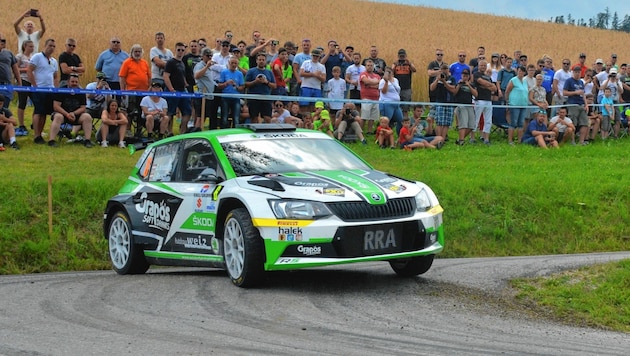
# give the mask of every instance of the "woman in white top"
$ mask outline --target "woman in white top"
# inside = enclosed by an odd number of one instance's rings
[[[491,71],[491,76],[492,82],[496,83],[498,75],[498,73],[503,67],[500,60],[500,56],[499,53],[493,53],[491,59],[491,60],[488,66]]]
[[[401,91],[398,79],[394,77],[391,67],[386,67],[382,78],[379,83],[379,91],[380,111],[382,115],[387,117],[390,121],[390,127],[395,121],[396,125],[396,130],[399,135],[402,126],[403,114],[399,104],[400,98],[400,91]]]
[[[19,71],[23,86],[31,86],[31,84],[28,80],[28,75],[27,73],[30,60],[34,50],[34,42],[31,40],[27,40],[22,43],[21,48],[22,52],[16,56]],[[28,99],[32,96],[30,92],[18,92],[18,119],[19,127],[15,131],[17,136],[25,136],[29,133],[24,124],[24,114]]]

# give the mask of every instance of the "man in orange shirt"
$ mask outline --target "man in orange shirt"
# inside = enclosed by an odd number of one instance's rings
[[[151,81],[151,72],[148,62],[143,57],[143,48],[138,44],[134,44],[131,48],[130,52],[131,56],[123,62],[119,73],[121,90],[135,90],[148,91]],[[127,112],[130,113],[136,110],[139,110],[139,104],[142,97],[130,96],[128,99]]]

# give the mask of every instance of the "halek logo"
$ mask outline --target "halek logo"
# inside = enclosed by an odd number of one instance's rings
[[[137,212],[145,214],[142,221],[152,227],[164,230],[170,229],[170,208],[163,199],[160,203],[158,203],[146,198],[148,197],[147,192],[143,192],[140,198],[142,202],[135,205]]]
[[[321,247],[319,246],[308,246],[300,245],[297,247],[297,251],[307,256],[320,255],[321,253]]]
[[[284,228],[279,226],[278,231],[278,235],[279,241],[302,241],[303,237],[303,231],[301,227],[288,227]]]
[[[207,184],[205,185],[201,188],[200,193],[207,193],[210,187],[211,186]]]

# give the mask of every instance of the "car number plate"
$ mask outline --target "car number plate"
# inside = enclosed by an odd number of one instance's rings
[[[402,229],[401,225],[393,225],[389,224],[387,225],[378,225],[366,227],[363,234],[363,251],[365,255],[374,255],[378,254],[399,252],[402,251]]]

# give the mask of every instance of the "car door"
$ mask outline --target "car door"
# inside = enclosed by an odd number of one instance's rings
[[[156,240],[156,250],[170,251],[169,239],[172,234],[172,223],[179,210],[183,200],[181,195],[174,190],[171,185],[176,179],[180,157],[181,141],[175,141],[155,147],[148,156],[140,169],[140,176],[145,180],[140,189],[133,194],[132,201],[133,206],[129,212],[135,216],[131,219],[139,223],[134,227],[142,237]]]
[[[182,194],[183,202],[179,212],[173,223],[175,232],[172,238],[172,251],[209,255],[220,255],[219,243],[215,236],[217,209],[215,189],[219,180],[218,168],[216,156],[209,141],[204,138],[192,138],[183,140],[181,157],[177,175],[176,190]]]

